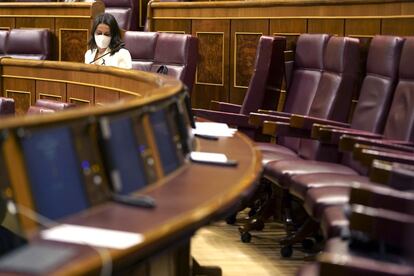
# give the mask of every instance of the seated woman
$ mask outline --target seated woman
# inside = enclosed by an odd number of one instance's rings
[[[123,48],[124,44],[121,38],[121,31],[115,18],[110,13],[104,13],[99,15],[95,18],[91,33],[90,39],[88,43],[89,50],[85,54],[85,63],[119,67],[128,69],[132,68],[132,63],[131,56],[128,50]]]

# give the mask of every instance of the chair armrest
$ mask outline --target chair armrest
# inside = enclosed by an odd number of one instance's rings
[[[303,138],[309,138],[310,136],[310,131],[305,129],[296,128],[292,128],[288,122],[279,122],[265,121],[263,124],[263,129],[262,133],[268,135],[275,137],[282,136],[294,137]]]
[[[372,166],[373,160],[380,160],[385,161],[402,163],[410,165],[414,165],[414,154],[411,152],[401,151],[381,148],[381,147],[370,146],[362,144],[355,144],[353,151],[353,158],[360,161],[363,165],[368,166]]]
[[[320,128],[319,131],[320,141],[325,143],[334,144],[338,145],[340,140],[341,136],[347,134],[351,136],[364,137],[374,139],[380,139],[384,136],[377,134],[371,132],[353,129],[329,128]]]
[[[234,104],[225,102],[213,101],[212,100],[210,104],[212,110],[225,112],[232,113],[240,113],[241,107],[241,105]]]
[[[372,182],[383,184],[388,186],[393,189],[403,191],[410,190],[414,190],[414,166],[395,162],[390,162],[378,160],[374,160],[370,169],[369,177]]]
[[[265,121],[284,122],[289,123],[290,118],[288,117],[279,116],[267,114],[252,112],[249,115],[249,124],[256,127],[262,127],[264,122]]]
[[[225,123],[234,126],[253,129],[255,128],[248,123],[249,117],[247,116],[248,115],[231,113],[216,111],[201,109],[193,109],[192,111],[195,116],[200,117],[216,122]]]
[[[346,128],[348,128],[351,126],[347,123],[346,123],[335,121],[320,118],[316,117],[309,116],[296,114],[292,114],[290,118],[290,123],[291,127],[306,129],[311,130],[313,125],[316,124],[324,125],[335,126]]]
[[[412,147],[413,144],[409,142],[398,140],[375,139],[370,138],[366,137],[354,136],[345,134],[341,136],[339,144],[339,149],[342,151],[352,151],[356,143],[375,146],[380,147],[386,149],[391,149],[410,152],[414,152],[414,147]]]
[[[289,117],[293,114],[290,114],[292,113],[279,111],[271,110],[266,110],[260,109],[256,112],[260,113],[272,115],[276,116]]]

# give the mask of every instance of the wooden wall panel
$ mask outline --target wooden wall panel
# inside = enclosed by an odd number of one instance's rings
[[[290,19],[270,19],[270,35],[278,35],[285,36],[287,41],[286,46],[287,50],[292,50],[295,48],[295,44],[298,36],[302,33],[307,33],[307,19],[294,19],[288,18]]]
[[[269,35],[269,20],[232,20],[231,25],[231,32],[230,45],[232,45],[230,53],[230,94],[229,99],[231,103],[242,104],[246,92],[254,69],[257,45],[261,35]]]
[[[383,19],[382,20],[382,34],[389,35],[411,36],[413,36],[414,34],[414,18],[407,18],[395,19],[389,18],[385,18]]]
[[[87,50],[87,45],[86,43],[89,39],[90,34],[89,31],[85,26],[87,26],[91,23],[89,19],[70,19],[56,18],[56,35],[58,43],[57,47],[58,49],[58,60],[65,61],[84,62],[84,55]]]
[[[158,20],[154,22],[154,24],[155,30],[163,32],[165,31],[170,32],[182,33],[191,34],[192,30],[191,25],[191,20],[189,19],[179,19],[175,20]]]
[[[66,92],[66,83],[47,81],[37,80],[36,83],[36,99],[48,99],[65,102],[67,101]]]
[[[81,105],[93,105],[94,103],[94,88],[89,86],[70,84],[68,82],[67,87],[67,102],[76,103],[74,104]]]
[[[2,87],[3,89],[2,93],[5,97],[9,97],[15,99],[15,107],[17,115],[25,114],[30,106],[35,103],[35,98],[30,95],[34,95],[36,88],[35,84],[35,80],[18,79],[8,78],[4,78]]]
[[[194,20],[192,26],[192,35],[197,36],[199,40],[199,55],[200,59],[197,68],[195,84],[192,94],[192,98],[193,104],[197,107],[208,108],[211,100],[228,101],[229,97],[228,93],[229,89],[229,56],[230,20]]]
[[[381,33],[381,20],[379,19],[346,19],[345,22],[345,35],[350,36],[370,36]]]
[[[0,29],[8,29],[15,28],[15,19],[13,18],[0,18]]]
[[[308,33],[327,33],[341,36],[344,35],[344,19],[308,19]]]
[[[94,101],[96,105],[104,105],[107,103],[113,103],[119,100],[120,99],[119,94],[120,93],[107,89],[94,87]]]

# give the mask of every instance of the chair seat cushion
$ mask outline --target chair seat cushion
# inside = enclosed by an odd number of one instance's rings
[[[287,153],[286,154],[296,155],[296,152],[284,146],[272,143],[266,143],[258,142],[254,144],[254,145],[262,151],[273,152]]]
[[[307,192],[304,203],[304,207],[308,214],[318,221],[321,219],[324,209],[329,206],[339,205],[343,205],[349,202],[349,198],[351,187],[322,187],[324,188],[311,189]]]
[[[304,199],[308,190],[313,188],[330,187],[334,186],[337,187],[349,187],[353,181],[363,182],[369,181],[367,177],[363,176],[355,175],[331,173],[315,173],[313,174],[306,174],[293,176],[290,182],[289,190],[291,194],[300,199]]]
[[[358,175],[355,171],[350,168],[340,164],[323,162],[319,161],[296,159],[298,160],[292,160],[274,161],[267,163],[264,169],[264,176],[269,179],[274,180],[277,182],[281,183],[282,187],[289,188],[290,184],[290,179],[292,176],[299,175],[317,173],[332,173],[354,175]]]
[[[310,263],[312,264],[308,264],[301,267],[296,274],[296,276],[316,276],[320,275],[319,272],[319,264],[317,263]]]

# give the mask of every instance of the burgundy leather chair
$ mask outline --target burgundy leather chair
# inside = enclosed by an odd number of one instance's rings
[[[331,37],[325,49],[323,62],[324,68],[312,99],[308,108],[310,116],[315,116],[327,119],[334,119],[345,121],[350,105],[353,93],[357,88],[357,83],[359,68],[359,48],[357,39],[341,37]],[[298,154],[287,148],[280,145],[274,145],[275,150],[271,150],[270,155],[272,160],[286,160],[286,162],[300,158],[311,159],[336,160],[337,156],[335,149],[321,147],[319,142],[301,139],[297,149]],[[247,232],[251,229],[255,229],[257,224],[260,229],[264,219],[266,219],[266,216],[255,219],[240,229],[243,241],[248,236]],[[261,208],[264,210],[272,209],[272,199]],[[274,183],[280,183],[281,178],[269,180]],[[281,122],[282,126],[289,126],[285,122]],[[273,161],[265,165],[265,170],[269,164],[276,162]],[[269,152],[265,152],[265,156],[269,156]],[[282,197],[285,192],[282,191]],[[302,78],[299,78],[300,83]],[[266,174],[263,175],[268,178]]]
[[[132,68],[138,70],[147,71],[151,71],[151,66],[154,61],[155,49],[158,37],[158,33],[154,32],[141,32],[127,31],[124,35],[125,48],[129,50],[132,60]]]
[[[51,40],[50,33],[47,29],[12,29],[9,33],[8,37],[6,41],[6,50],[7,56],[14,58],[34,59],[39,60],[43,60],[50,59],[51,56],[50,43]]]
[[[168,75],[172,76],[182,81],[184,85],[186,85],[190,94],[192,90],[195,79],[195,75],[198,58],[198,38],[192,36],[188,34],[160,33],[159,32],[154,55],[154,62],[151,67],[150,71],[155,72],[158,70],[161,65],[166,65],[168,69]]]
[[[2,57],[7,56],[6,51],[6,43],[9,32],[10,31],[4,30],[0,30],[0,57]]]
[[[120,28],[124,30],[131,31],[138,31],[138,20],[137,16],[138,12],[138,1],[128,0],[103,0],[105,7],[105,12],[113,15],[117,21]]]
[[[75,107],[76,105],[72,103],[69,103],[52,100],[46,99],[38,99],[35,104],[35,106],[48,109],[53,109],[51,110],[57,111]]]
[[[36,106],[30,106],[27,112],[28,115],[36,114],[40,114],[55,113],[56,111],[52,109],[44,107]]]
[[[233,104],[224,102],[211,102],[216,106],[215,110],[197,109],[193,109],[193,115],[213,121],[225,123],[236,126],[241,130],[248,134],[253,138],[255,129],[248,124],[248,116],[250,112],[254,112],[260,109],[268,109],[276,107],[278,102],[282,85],[284,72],[284,52],[286,45],[286,39],[282,37],[261,36],[257,48],[254,70],[242,105]]]
[[[10,98],[0,97],[0,116],[6,115],[10,115],[15,113],[15,104],[14,99]]]
[[[187,87],[190,94],[195,80],[195,75],[198,58],[198,38],[185,34],[156,33],[146,32],[137,32],[127,31],[124,36],[125,46],[131,53],[133,68],[146,71],[157,72],[161,65],[165,65],[168,69],[168,75],[176,78],[182,81]]]

